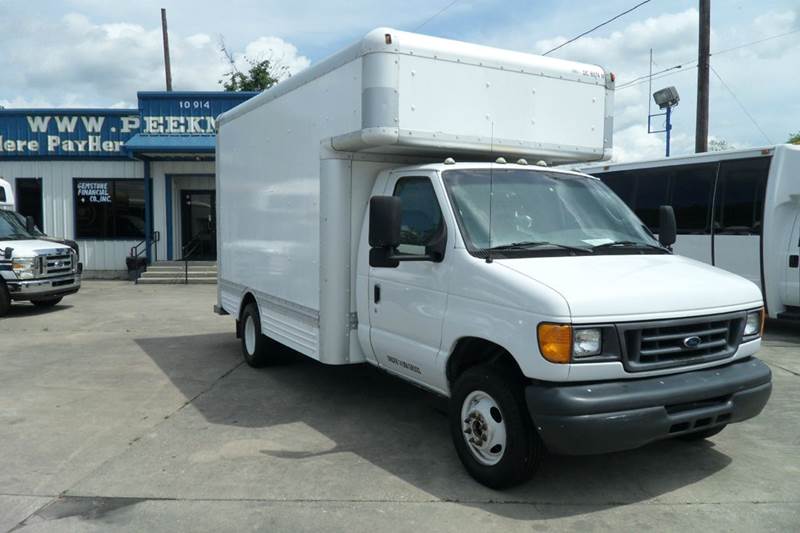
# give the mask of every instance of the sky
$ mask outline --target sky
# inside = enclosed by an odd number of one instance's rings
[[[402,2],[373,0],[268,0],[186,1],[30,0],[0,0],[0,107],[136,107],[137,90],[164,90],[163,57],[160,29],[160,7],[167,8],[174,90],[217,90],[227,67],[218,47],[222,39],[241,68],[247,59],[272,58],[295,73],[354,41],[375,27],[385,26],[531,53],[541,53],[637,4],[640,0],[455,0],[406,0]],[[710,138],[740,148],[783,142],[800,128],[800,6],[798,0],[712,1]],[[654,73],[681,64],[653,81],[653,91],[674,84],[682,98],[673,115],[673,154],[692,153],[694,144],[697,43],[698,23],[697,0],[653,0],[636,10],[551,54],[555,57],[599,64],[616,74],[614,160],[625,161],[664,155],[664,135],[647,133],[648,82],[624,85],[648,74],[651,47]],[[663,118],[654,118],[653,128],[663,127]]]

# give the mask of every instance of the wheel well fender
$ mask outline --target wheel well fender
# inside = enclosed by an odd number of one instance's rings
[[[242,333],[241,328],[241,317],[244,310],[250,303],[254,303],[258,306],[255,296],[250,292],[246,292],[243,296],[240,303],[238,312],[236,320],[236,338],[240,338]]]
[[[481,364],[489,364],[502,367],[513,373],[521,379],[525,378],[519,366],[509,351],[494,342],[479,337],[462,337],[455,344],[448,358],[445,370],[448,383],[452,384],[462,373],[468,369]]]

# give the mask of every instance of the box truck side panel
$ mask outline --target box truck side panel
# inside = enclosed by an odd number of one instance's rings
[[[220,297],[223,308],[236,317],[244,290],[257,294],[264,333],[306,354],[317,357],[318,348],[317,331],[319,322],[320,224],[320,138],[360,127],[361,60],[355,60],[220,125],[218,161],[220,257]]]

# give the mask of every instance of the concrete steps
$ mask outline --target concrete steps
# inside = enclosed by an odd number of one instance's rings
[[[190,261],[188,264],[188,276],[184,263],[180,261],[162,261],[149,266],[137,281],[138,284],[217,284],[217,271],[216,262],[210,261]]]

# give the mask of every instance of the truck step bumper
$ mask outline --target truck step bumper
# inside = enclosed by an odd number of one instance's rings
[[[749,419],[759,414],[771,395],[771,372],[767,366],[755,357],[725,366],[679,374],[634,380],[575,384],[535,383],[528,386],[525,392],[528,409],[541,438],[550,451],[563,454],[578,455],[610,452],[636,448],[654,441]]]

